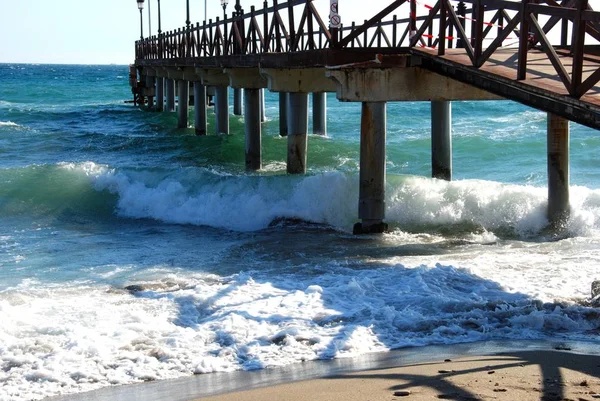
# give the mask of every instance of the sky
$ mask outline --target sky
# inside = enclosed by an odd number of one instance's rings
[[[128,64],[134,62],[134,43],[140,36],[139,12],[135,0],[0,0],[0,63],[102,64]],[[161,25],[163,31],[185,26],[186,16],[186,0],[161,0]],[[364,0],[340,0],[340,14],[344,16],[342,7],[346,7],[346,15],[355,14],[364,20]],[[158,5],[157,0],[146,0],[143,13],[144,25],[144,36],[148,36],[148,3],[150,2],[153,35],[157,33],[157,14]],[[189,0],[192,23],[204,21],[204,0]],[[208,18],[222,17],[223,11],[219,0],[207,0]],[[314,0],[315,4],[327,23],[329,0]],[[241,0],[242,7],[248,12],[252,4],[261,10],[263,2],[259,0]],[[371,11],[373,15],[388,4],[389,0],[374,0],[373,3],[380,3]],[[228,13],[232,11],[236,0],[229,0]]]
[[[136,0],[0,0],[0,63],[103,64],[131,64],[134,60],[134,43],[140,36],[140,25],[139,12]],[[373,16],[390,4],[391,0],[338,0],[343,24],[349,26],[352,21],[362,21]],[[163,31],[184,27],[186,19],[186,0],[161,0],[161,23]],[[206,1],[208,10],[208,19],[223,15],[220,0],[189,0],[190,6],[190,18],[193,23],[204,21],[204,5]],[[150,3],[152,35],[157,35],[158,0],[146,0],[143,12],[144,36],[148,36],[148,6]],[[330,0],[314,0],[314,4],[327,25]],[[436,0],[417,0],[418,16],[428,13],[426,5],[435,4]],[[263,0],[240,0],[245,11],[249,11],[251,5],[263,9]],[[406,3],[395,12],[399,18],[406,18],[410,12]],[[228,15],[233,9],[236,0],[229,0]],[[279,0],[280,4],[287,0]]]

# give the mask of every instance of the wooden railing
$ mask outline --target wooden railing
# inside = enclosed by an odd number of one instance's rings
[[[168,32],[136,42],[136,60],[178,60],[237,55],[253,55],[269,53],[292,53],[314,50],[360,48],[374,50],[396,48],[405,53],[412,48],[427,48],[435,50],[439,56],[444,56],[449,48],[463,48],[474,68],[479,69],[500,47],[511,46],[518,48],[518,80],[526,79],[528,50],[535,47],[545,53],[571,96],[580,98],[600,81],[600,68],[583,80],[584,45],[587,37],[600,41],[600,12],[593,11],[586,0],[564,0],[559,4],[557,0],[464,0],[459,2],[447,0],[395,0],[370,19],[359,25],[355,24],[331,30],[322,19],[312,0],[293,0],[280,4],[275,0],[270,7],[266,0],[263,9],[258,11],[253,6],[249,13],[221,20],[217,19]],[[409,18],[400,19],[393,13],[405,4],[410,4]],[[572,62],[570,70],[563,64],[559,55],[567,55]],[[552,44],[549,36],[560,38],[560,43]]]

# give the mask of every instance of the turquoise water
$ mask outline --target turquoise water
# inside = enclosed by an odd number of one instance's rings
[[[253,174],[244,172],[243,117],[230,116],[231,136],[214,136],[214,112],[209,110],[209,137],[195,137],[193,128],[176,129],[176,114],[145,111],[123,102],[131,98],[127,66],[1,65],[0,73],[0,400],[26,400],[132,382],[230,370],[272,368],[304,360],[337,358],[403,347],[500,339],[561,338],[598,341],[598,310],[584,306],[592,279],[600,279],[600,167],[596,156],[600,141],[597,131],[571,123],[572,216],[560,238],[546,230],[546,114],[509,101],[453,103],[454,182],[430,180],[430,111],[428,102],[388,104],[387,177],[387,218],[392,232],[379,237],[354,237],[349,233],[357,219],[360,104],[337,102],[333,93],[328,95],[328,137],[309,136],[308,175],[285,175],[286,139],[278,136],[278,94],[266,93],[267,122],[263,126],[263,170]]]

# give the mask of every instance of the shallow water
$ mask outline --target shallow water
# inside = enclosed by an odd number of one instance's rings
[[[194,137],[193,129],[176,129],[176,114],[146,112],[122,103],[130,97],[125,66],[0,65],[0,346],[0,400],[27,400],[121,384],[214,372],[282,366],[305,360],[339,358],[403,347],[507,339],[559,339],[598,341],[599,311],[582,305],[593,279],[600,279],[600,167],[595,156],[600,140],[595,131],[572,123],[571,149],[572,215],[560,237],[546,230],[545,114],[511,102],[453,102],[454,183],[425,178],[430,174],[429,107],[428,103],[395,103],[388,106],[387,217],[392,232],[381,236],[354,237],[350,233],[357,216],[360,106],[338,102],[329,94],[329,136],[309,138],[309,174],[297,178],[285,175],[286,139],[278,137],[277,94],[266,94],[268,122],[263,125],[264,171],[249,174],[244,171],[243,118],[231,116],[231,136]],[[214,114],[209,110],[209,133],[214,132]]]

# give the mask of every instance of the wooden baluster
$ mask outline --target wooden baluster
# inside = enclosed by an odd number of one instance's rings
[[[447,9],[446,11],[447,4],[447,0],[440,0],[440,7],[439,30],[439,38],[438,55],[445,55],[446,43],[446,27]]]
[[[527,59],[527,55],[529,44],[529,22],[527,6],[530,0],[522,0],[520,14],[521,19],[520,38],[519,43],[518,60],[518,64],[517,79],[522,80],[526,79]]]
[[[481,0],[475,0],[473,7],[474,7],[473,14],[475,17],[475,30],[472,34],[475,41],[474,48],[474,56],[475,64],[477,64],[482,54],[483,38],[484,14],[485,10],[483,4],[481,4]]]
[[[448,40],[448,47],[449,49],[454,47],[454,24],[450,23],[448,26],[448,36],[450,37]],[[454,9],[453,5],[452,8]]]
[[[572,86],[569,91],[572,96],[580,97],[584,93],[578,93],[578,88],[582,82],[582,76],[584,53],[585,38],[587,21],[583,20],[583,12],[587,10],[588,0],[579,0],[577,7],[576,16],[574,19],[573,33],[574,32],[573,50],[572,81]]]
[[[269,52],[270,44],[269,24],[268,19],[268,11],[267,13],[268,4],[267,0],[265,0],[263,4],[263,35],[264,41],[263,48],[262,52]]]
[[[392,39],[393,47],[396,47],[397,45],[397,15],[393,15],[393,20],[392,35]]]
[[[306,3],[306,10],[307,26],[308,34],[307,38],[309,49],[310,50],[314,50],[315,46],[314,41],[313,18],[313,15],[311,10],[309,6],[312,1],[313,0],[307,0]]]
[[[427,45],[428,47],[432,47],[433,45],[433,20],[432,22],[428,27],[428,36]],[[430,16],[433,12],[433,10],[430,10],[429,12]]]
[[[295,47],[296,33],[294,23],[294,19],[293,6],[291,1],[289,1],[288,3],[288,7],[289,29],[289,36],[288,47],[287,45],[288,51],[289,51],[293,52],[297,50],[293,47]]]

